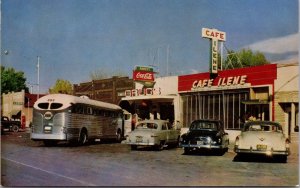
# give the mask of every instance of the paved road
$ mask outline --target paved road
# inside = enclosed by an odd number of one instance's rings
[[[217,156],[213,154],[201,153],[190,155],[183,155],[183,150],[179,148],[168,149],[161,151],[154,151],[147,149],[141,149],[137,151],[131,151],[127,145],[115,143],[108,143],[96,144],[79,147],[73,147],[63,144],[56,147],[44,147],[41,142],[34,142],[29,139],[29,133],[25,133],[10,134],[1,136],[2,145],[1,166],[1,184],[4,186],[294,186],[299,184],[299,174],[298,151],[297,146],[293,145],[294,151],[292,155],[288,157],[288,163],[282,163],[268,159],[261,160],[255,159],[245,159],[241,161],[234,162],[235,154],[231,149],[223,156]]]

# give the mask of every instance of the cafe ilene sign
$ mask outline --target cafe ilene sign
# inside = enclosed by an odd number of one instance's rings
[[[219,73],[218,72],[218,41],[226,41],[226,33],[221,31],[215,30],[217,29],[202,28],[202,37],[205,38],[209,38],[211,41],[211,49],[210,62],[211,60],[210,69],[210,73],[215,74]]]

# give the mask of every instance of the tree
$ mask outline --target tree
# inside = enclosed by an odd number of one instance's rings
[[[252,52],[252,50],[248,49],[243,49],[239,52],[235,52],[232,50],[230,50],[228,51],[226,60],[224,62],[223,68],[225,69],[229,69],[247,67],[261,65],[268,64],[270,63],[265,57],[263,53],[259,52]]]
[[[11,92],[20,92],[21,90],[25,90],[25,92],[28,92],[29,90],[27,86],[26,85],[26,79],[24,75],[24,72],[20,71],[15,71],[15,69],[13,68],[7,68],[3,66],[1,66],[1,94]]]
[[[72,94],[72,85],[69,81],[60,79],[57,79],[57,80],[54,86],[49,89],[49,93],[52,94],[62,93],[67,94]]]

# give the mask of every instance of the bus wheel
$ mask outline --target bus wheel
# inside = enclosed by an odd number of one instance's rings
[[[121,131],[119,130],[117,131],[116,140],[117,142],[121,142],[122,140]]]
[[[82,130],[80,134],[80,137],[78,143],[79,141],[79,145],[84,145],[87,141],[87,134],[85,130]]]

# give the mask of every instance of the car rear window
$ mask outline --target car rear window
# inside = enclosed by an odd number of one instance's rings
[[[217,130],[217,124],[213,122],[195,122],[191,125],[190,129],[195,130]]]
[[[264,123],[260,124],[251,124],[247,126],[246,125],[244,131],[258,131],[273,132],[278,132],[282,131],[281,126],[280,126],[273,124],[269,124]]]
[[[155,123],[141,123],[137,125],[137,128],[140,129],[157,129],[158,125]]]

